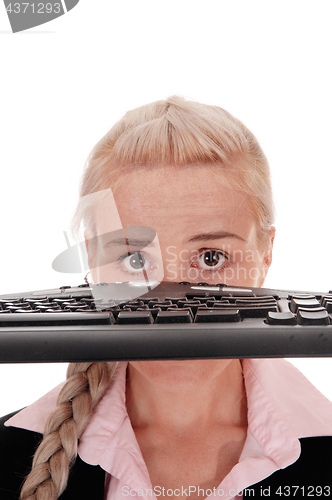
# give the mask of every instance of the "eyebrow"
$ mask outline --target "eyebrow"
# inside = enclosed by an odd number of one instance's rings
[[[234,238],[238,239],[242,241],[246,241],[245,239],[240,236],[233,233],[222,231],[223,232],[209,233],[204,233],[196,235],[189,239],[188,242],[207,241],[212,240],[216,240],[226,238]]]
[[[222,231],[223,232],[211,233],[204,233],[196,235],[192,237],[187,241],[188,243],[192,242],[207,241],[216,240],[226,238],[234,238],[243,241],[247,241],[240,236],[233,233]],[[140,248],[151,247],[155,248],[155,244],[147,239],[131,239],[127,240],[126,238],[117,238],[108,242],[106,246],[112,245],[117,246],[126,246],[129,244],[130,247],[138,247]]]
[[[142,249],[142,248],[149,247],[155,247],[155,244],[149,240],[148,239],[144,240],[138,239],[132,239],[120,238],[116,238],[118,239],[109,240],[111,241],[107,242],[106,246],[112,245],[125,246],[129,245],[131,247],[138,247]]]

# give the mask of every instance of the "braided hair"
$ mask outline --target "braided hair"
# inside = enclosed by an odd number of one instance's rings
[[[104,362],[96,362],[92,363],[75,363],[68,366],[66,382],[59,394],[56,406],[48,418],[41,443],[35,453],[31,470],[24,483],[21,491],[20,500],[56,500],[66,488],[70,469],[74,463],[77,456],[78,443],[91,417],[96,406],[109,386],[117,364]]]

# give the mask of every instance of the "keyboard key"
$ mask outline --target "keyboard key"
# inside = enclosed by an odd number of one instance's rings
[[[142,300],[144,304],[147,304],[148,305],[150,301],[153,302],[158,302],[160,299],[157,297],[153,297],[147,298],[141,297],[140,300]]]
[[[162,310],[166,311],[168,308],[173,306],[172,302],[170,301],[165,301],[163,302],[158,302],[152,305],[152,308],[160,308]],[[150,303],[149,306],[150,307],[151,307]]]
[[[58,303],[51,301],[53,302],[47,301],[41,301],[37,300],[39,301],[31,302],[27,303],[33,308],[40,306],[47,306],[53,308],[53,307],[57,308],[60,307]]]
[[[332,313],[332,300],[330,301],[326,301],[325,303],[325,307],[328,312],[328,313]]]
[[[38,297],[38,299],[34,298],[28,298],[24,299],[23,303],[28,304],[29,304],[33,307],[35,303],[44,303],[49,302],[49,301],[48,297],[44,296],[45,297]]]
[[[217,300],[213,299],[215,300],[207,300],[206,303],[207,307],[216,307],[221,306],[221,307],[225,305],[226,304],[230,305],[230,301],[226,299],[221,300]]]
[[[107,310],[112,309],[116,310],[120,309],[120,305],[118,304],[113,300],[109,300],[105,302],[99,300],[95,301],[95,305],[97,310]]]
[[[268,303],[272,303],[276,304],[276,299],[272,296],[258,296],[260,297],[256,297],[244,298],[245,297],[238,298],[234,297],[234,298],[229,300],[235,300],[236,305],[237,303],[242,304],[240,303],[246,304],[250,304],[254,305],[255,304]]]
[[[33,314],[37,313],[41,313],[42,311],[35,309],[17,309],[16,311],[15,309],[15,314],[18,313],[24,313],[29,314],[33,313]],[[53,312],[53,311],[54,310],[50,311]]]
[[[315,308],[320,306],[319,302],[316,298],[312,299],[306,298],[308,299],[298,299],[292,298],[289,307],[291,311],[291,312],[296,313],[299,307],[310,308]]]
[[[191,305],[197,305],[195,304],[201,305],[201,301],[197,299],[195,300],[183,300],[181,299],[177,301],[177,306],[180,308],[185,307],[189,307]]]
[[[329,295],[323,295],[321,298],[321,304],[324,308],[325,306],[325,304],[329,302],[332,302],[332,294],[327,294]]]
[[[269,311],[274,312],[278,312],[278,308],[276,303],[263,303],[261,304],[251,305],[239,304],[226,304],[218,305],[213,307],[214,310],[239,310],[241,315],[242,319],[247,318],[266,318]]]
[[[192,304],[189,306],[183,307],[186,309],[190,309],[193,314],[194,317],[197,312],[197,311],[203,309],[207,309],[207,305],[205,304]]]
[[[82,302],[87,304],[91,306],[89,307],[95,308],[95,299],[93,298],[82,298]]]
[[[138,308],[137,311],[144,310],[150,312],[151,316],[152,315],[154,322],[156,319],[157,315],[160,310],[161,312],[161,308],[153,307],[155,308],[142,309],[144,308]]]
[[[316,296],[312,294],[304,294],[298,293],[300,294],[289,294],[288,296],[288,300],[297,299],[302,300],[309,300],[316,299]]]
[[[148,309],[148,305],[147,305],[142,302],[142,303],[138,305],[136,304],[126,304],[123,306],[123,310],[129,310],[134,311],[138,309],[142,310],[147,309]]]
[[[162,300],[161,302],[158,298],[153,298],[155,299],[150,299],[147,303],[147,304],[149,308],[153,308],[155,306],[153,305],[158,305],[159,301],[161,304]],[[172,302],[170,301],[168,303],[170,307],[172,304]]]
[[[182,310],[184,309],[179,309],[175,310],[159,311],[157,316],[156,319],[156,323],[162,324],[179,323],[192,323],[193,321],[193,316],[190,310],[188,309]]]
[[[213,295],[213,297],[209,296],[205,297],[207,296],[202,297],[204,296],[198,297],[196,296],[192,299],[189,300],[199,301],[202,304],[211,304],[211,303],[216,301],[216,299]]]
[[[297,315],[297,321],[299,325],[306,325],[310,326],[317,325],[317,326],[322,325],[329,325],[330,323],[330,318],[326,310],[315,311],[299,309]]]
[[[135,311],[129,312],[125,311],[120,311],[117,317],[116,323],[120,325],[123,324],[152,324],[153,322],[153,318],[150,312],[146,310],[140,311]]]
[[[231,309],[233,310],[227,310],[209,309],[205,311],[203,310],[198,310],[195,319],[195,323],[208,323],[212,322],[216,323],[217,322],[221,323],[230,322],[240,322],[241,318],[239,310]]]
[[[169,301],[169,300],[171,301],[173,305],[178,303],[181,299],[180,298],[172,297],[165,297],[165,301]]]
[[[270,305],[255,306],[247,307],[242,307],[244,306],[239,307],[239,310],[242,318],[266,318],[269,312],[278,312],[278,308],[276,305],[272,304]]]
[[[270,325],[296,325],[297,323],[297,319],[295,315],[293,313],[289,312],[271,312],[269,311],[267,316],[266,323]]]
[[[130,301],[126,303],[131,307],[133,306],[134,307],[140,307],[144,305],[144,302],[142,300],[138,300],[137,299],[133,300],[130,300]]]
[[[297,312],[301,311],[314,312],[319,312],[326,311],[326,308],[319,306],[318,307],[308,308],[306,308],[302,307],[298,308]]]
[[[182,300],[177,302],[177,307],[183,309],[181,308],[189,309],[195,314],[198,308],[203,306],[202,302],[198,300],[190,300],[192,301],[186,300]]]
[[[53,313],[60,314],[58,313],[62,314],[63,312],[63,310],[61,308],[57,309],[49,308],[51,309],[46,309],[45,311],[41,311],[38,309],[31,310],[33,311],[31,312],[48,313]]]
[[[8,305],[12,305],[20,303],[22,303],[22,300],[18,298],[16,299],[0,299],[0,306],[6,307],[4,306]]]
[[[60,306],[64,304],[76,303],[76,300],[73,298],[55,298],[51,301],[58,304],[60,305]]]
[[[274,299],[270,299],[264,300],[266,299],[262,300],[254,300],[256,301],[250,300],[236,300],[235,303],[236,306],[242,306],[255,307],[270,306],[268,305],[276,306],[277,304],[275,300]]]
[[[112,314],[108,313],[97,313],[91,314],[83,313],[59,312],[59,314],[56,312],[49,313],[45,312],[46,313],[33,314],[25,313],[18,314],[0,315],[0,329],[3,327],[38,327],[51,326],[56,327],[80,325],[109,325],[114,324],[114,318]]]
[[[24,309],[29,310],[31,309],[29,305],[25,305],[21,303],[18,303],[14,305],[13,304],[7,305],[6,308],[7,309],[13,312],[17,311],[19,309]]]
[[[56,310],[61,310],[61,308],[59,305],[55,304],[52,305],[52,303],[50,304],[37,304],[34,306],[34,310],[43,311],[45,311],[49,309]]]
[[[82,310],[89,309],[89,307],[87,304],[81,303],[77,303],[75,304],[69,304],[64,307],[64,310],[67,311],[71,311],[73,312],[78,310],[79,309],[84,309]]]

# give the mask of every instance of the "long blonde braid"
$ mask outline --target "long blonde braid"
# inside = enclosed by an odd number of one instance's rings
[[[67,372],[67,380],[59,394],[56,407],[50,415],[46,424],[43,439],[36,451],[33,461],[32,468],[23,485],[20,496],[20,500],[56,500],[66,489],[70,468],[74,463],[77,456],[78,442],[88,423],[96,406],[109,386],[110,382],[118,363],[96,362],[94,363],[83,363],[69,364]]]

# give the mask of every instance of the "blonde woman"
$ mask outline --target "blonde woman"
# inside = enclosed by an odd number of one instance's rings
[[[79,363],[69,365],[66,382],[26,409],[2,419],[0,499],[43,500],[94,499],[123,500],[127,497],[154,500],[158,497],[203,499],[209,496],[228,498],[247,496],[279,498],[286,496],[331,496],[331,477],[332,405],[291,365],[283,360],[221,360],[147,361],[123,363]],[[243,124],[222,109],[173,97],[131,111],[111,129],[92,151],[83,179],[75,224],[83,223],[93,282],[121,279],[159,278],[161,265],[164,281],[201,281],[261,287],[271,264],[274,235],[273,208],[268,163],[255,137]],[[149,226],[157,232],[157,252],[148,246],[139,254],[125,254],[115,262],[107,262],[108,241],[101,237],[126,226]]]

